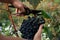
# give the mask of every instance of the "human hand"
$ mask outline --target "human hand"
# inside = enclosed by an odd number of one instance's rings
[[[39,28],[36,34],[35,35],[33,40],[41,40],[41,36],[43,24],[42,23],[39,27]]]
[[[13,6],[17,8],[20,12],[20,13],[25,12],[24,5],[22,2],[18,1],[15,1],[11,4],[13,4]]]

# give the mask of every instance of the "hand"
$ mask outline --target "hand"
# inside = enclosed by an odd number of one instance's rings
[[[20,13],[25,12],[24,5],[22,2],[18,1],[15,1],[11,4],[13,4],[13,6],[19,9]]]
[[[41,36],[43,24],[41,24],[36,34],[35,35],[33,40],[41,40]]]

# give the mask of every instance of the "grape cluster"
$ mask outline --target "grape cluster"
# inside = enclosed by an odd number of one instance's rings
[[[24,20],[23,20],[20,30],[22,34],[21,36],[23,37],[21,38],[30,39],[32,40],[35,34],[39,28],[39,25],[46,23],[45,22],[43,18],[41,17],[28,17],[28,19]]]

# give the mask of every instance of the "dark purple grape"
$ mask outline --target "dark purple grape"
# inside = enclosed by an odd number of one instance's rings
[[[43,18],[33,17],[31,19],[29,16],[27,20],[23,20],[23,22],[21,26],[20,30],[22,34],[22,37],[26,39],[33,39],[34,37],[34,36],[39,28],[39,25],[44,24],[45,20],[44,22]]]

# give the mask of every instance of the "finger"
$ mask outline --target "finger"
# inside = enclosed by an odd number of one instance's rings
[[[19,11],[16,12],[20,14],[25,12],[25,10],[23,9],[18,9],[20,8],[16,9]]]
[[[43,27],[43,24],[41,24],[40,27]]]
[[[42,23],[39,27],[39,30],[43,30],[42,29],[44,25]]]

